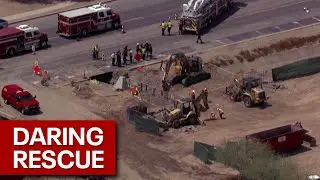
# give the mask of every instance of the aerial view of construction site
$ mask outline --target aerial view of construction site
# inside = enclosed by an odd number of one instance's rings
[[[285,0],[281,1],[271,0],[175,0],[115,0],[100,4],[96,1],[44,4],[37,2],[27,7],[34,7],[33,13],[43,8],[53,8],[47,14],[41,11],[41,17],[20,12],[6,14],[1,7],[0,12],[5,25],[0,29],[0,80],[2,100],[0,109],[2,120],[84,119],[115,120],[118,128],[118,175],[107,179],[154,180],[160,179],[211,180],[238,179],[255,180],[320,179],[320,150],[316,140],[320,138],[320,73],[320,1]],[[21,5],[21,9],[26,8],[23,2],[10,2],[16,6]]]

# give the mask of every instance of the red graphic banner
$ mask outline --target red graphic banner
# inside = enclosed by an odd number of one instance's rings
[[[116,175],[116,125],[115,121],[109,120],[43,120],[26,121],[18,120],[0,121],[1,149],[0,157],[1,161],[0,166],[0,175],[90,175]]]

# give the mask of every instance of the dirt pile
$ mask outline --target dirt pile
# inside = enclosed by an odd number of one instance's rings
[[[212,59],[208,62],[214,65],[219,67],[226,66],[234,64],[235,60],[239,61],[241,63],[246,62],[244,61],[251,62],[252,62],[259,58],[270,55],[274,53],[281,52],[289,50],[296,48],[299,48],[304,46],[316,44],[320,42],[320,34],[304,37],[294,37],[281,40],[275,43],[270,44],[270,45],[249,50],[243,50],[233,57],[231,57],[227,55],[221,56],[217,56]]]

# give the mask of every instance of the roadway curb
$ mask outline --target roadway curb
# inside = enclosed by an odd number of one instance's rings
[[[2,111],[0,111],[0,116],[9,120],[13,120],[17,119],[17,118],[9,114]]]
[[[91,6],[96,4],[98,3],[90,3],[89,5],[87,4],[88,5],[83,5],[75,8],[73,7],[67,8],[64,10],[58,10],[53,12],[38,16],[29,18],[22,19],[10,22],[9,21],[9,25],[22,22],[32,20],[41,18],[50,16],[60,13],[66,12],[72,10],[78,9]],[[118,0],[107,0],[105,1],[100,2],[103,4],[113,2]]]
[[[223,45],[210,48],[204,50],[189,52],[191,53],[184,53],[187,55],[192,55],[197,54],[199,55],[216,49],[221,48],[238,44],[255,40],[272,36],[280,34],[282,34],[293,31],[306,28],[320,25],[320,22],[300,27],[295,28],[288,30],[282,31],[280,32],[263,35],[257,37],[251,38],[237,42],[235,42],[228,44]],[[167,58],[161,58],[161,59],[150,62],[144,63],[146,64],[137,65],[126,70],[130,71],[134,70],[140,67],[144,67],[149,66],[160,63],[169,59],[169,54]],[[205,63],[205,60],[204,61]]]

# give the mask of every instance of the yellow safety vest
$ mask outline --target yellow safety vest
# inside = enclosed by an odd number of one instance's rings
[[[161,27],[164,28],[166,28],[166,24],[165,23],[161,23]]]
[[[142,55],[143,54],[145,53],[145,48],[141,48]]]
[[[171,28],[172,27],[172,23],[170,22],[168,22],[168,28]]]

